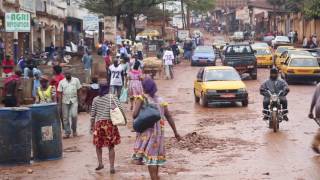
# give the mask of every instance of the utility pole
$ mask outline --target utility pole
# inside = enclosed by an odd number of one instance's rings
[[[162,5],[163,5],[162,9],[163,7],[163,16],[162,20],[163,18],[162,23],[163,23],[162,28],[162,33],[163,39],[165,37],[166,33],[165,33],[166,19],[166,11],[165,13],[166,9],[166,4],[164,1]]]
[[[185,29],[185,15],[184,8],[184,4],[183,0],[181,0],[181,11],[182,21],[183,29]]]

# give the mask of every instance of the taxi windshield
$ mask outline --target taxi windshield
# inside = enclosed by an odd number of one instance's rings
[[[319,67],[319,65],[316,59],[308,58],[301,59],[303,58],[299,59],[292,59],[290,63],[290,66],[293,67]]]
[[[256,55],[270,55],[271,53],[271,51],[267,49],[257,49],[256,51]]]
[[[232,69],[228,70],[210,70],[206,72],[204,77],[205,81],[237,81],[241,80],[241,79],[238,73],[234,70],[230,70]]]

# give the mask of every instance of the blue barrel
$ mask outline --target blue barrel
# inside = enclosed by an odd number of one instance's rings
[[[31,145],[32,131],[31,112],[29,108],[0,108],[0,164],[4,165],[9,164],[21,164],[30,163],[31,155]]]
[[[33,138],[32,136],[33,144],[33,154],[34,160],[54,160],[62,158],[62,146],[61,127],[61,123],[58,114],[58,109],[56,103],[51,103],[49,104],[37,104],[30,106],[32,117]]]

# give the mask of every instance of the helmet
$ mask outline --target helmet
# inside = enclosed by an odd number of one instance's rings
[[[270,69],[270,74],[278,74],[279,72],[277,68],[274,67]]]

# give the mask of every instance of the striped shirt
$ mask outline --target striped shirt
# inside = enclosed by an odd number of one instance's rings
[[[122,107],[117,97],[113,95],[109,94],[105,94],[107,95],[101,97],[99,96],[98,96],[93,99],[91,110],[91,121],[92,121],[111,120],[110,113],[110,109],[117,107],[114,105],[116,105],[120,108],[122,112],[124,112]]]

